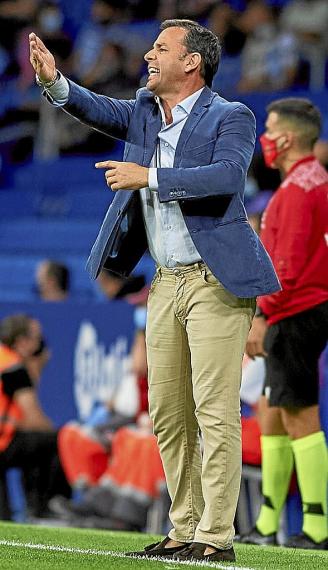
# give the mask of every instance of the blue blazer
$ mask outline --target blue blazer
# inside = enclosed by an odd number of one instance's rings
[[[205,87],[183,127],[176,150],[173,168],[158,168],[159,198],[161,202],[178,201],[189,233],[201,257],[226,289],[240,297],[251,297],[272,293],[280,289],[279,282],[269,257],[258,237],[248,223],[243,202],[245,181],[255,144],[255,118],[246,106],[237,102],[229,102]],[[119,100],[96,94],[69,81],[70,88],[69,99],[64,109],[82,122],[108,135],[125,141],[124,160],[148,166],[152,158],[161,124],[160,111],[152,93],[144,88],[138,91],[134,100]],[[102,266],[124,276],[129,275],[147,248],[147,243],[140,201],[139,192],[121,190],[116,192],[89,257],[87,267],[92,277],[96,278]]]

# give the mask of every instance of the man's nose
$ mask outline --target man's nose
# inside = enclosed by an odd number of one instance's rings
[[[145,55],[144,58],[146,61],[150,61],[150,60],[154,59],[154,50],[153,49],[149,50]]]

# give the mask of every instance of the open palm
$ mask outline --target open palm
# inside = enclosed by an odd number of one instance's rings
[[[56,71],[56,67],[55,60],[53,56],[43,43],[41,39],[34,33],[29,34],[30,52],[30,61],[35,71],[39,77],[41,81],[48,82],[55,78]]]

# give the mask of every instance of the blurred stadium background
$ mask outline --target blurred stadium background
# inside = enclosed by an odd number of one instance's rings
[[[43,99],[29,63],[28,33],[35,30],[55,56],[58,68],[77,82],[97,92],[129,99],[145,81],[146,67],[143,56],[158,34],[159,22],[166,18],[187,17],[206,25],[221,37],[223,44],[223,57],[212,87],[227,99],[244,101],[256,114],[258,134],[263,130],[266,106],[272,99],[293,95],[306,96],[319,106],[323,115],[322,139],[316,150],[323,163],[328,165],[328,0],[66,0],[0,0],[0,317],[22,310],[39,318],[52,351],[52,358],[44,373],[39,394],[44,407],[58,426],[73,418],[83,417],[84,402],[78,402],[76,386],[92,395],[88,405],[103,392],[102,362],[111,362],[111,373],[118,376],[121,362],[128,354],[133,333],[133,308],[121,301],[115,307],[85,273],[85,262],[103,216],[113,196],[104,184],[103,173],[93,168],[96,160],[121,158],[122,144],[88,129],[65,114],[49,106]],[[65,264],[71,273],[71,289],[68,301],[61,305],[41,302],[36,291],[35,275],[38,263],[47,257]],[[251,216],[259,214],[279,182],[276,173],[266,170],[257,147],[250,171],[246,191],[246,205]],[[328,398],[326,357],[322,364],[322,408],[324,427],[328,433]],[[149,282],[155,267],[149,257],[145,256],[136,269]],[[97,373],[90,374],[90,362],[97,362]]]

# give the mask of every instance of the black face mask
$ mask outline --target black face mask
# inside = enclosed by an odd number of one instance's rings
[[[39,356],[44,351],[47,346],[45,339],[42,337],[41,336],[39,343],[39,345],[35,351],[32,355],[33,356]]]

